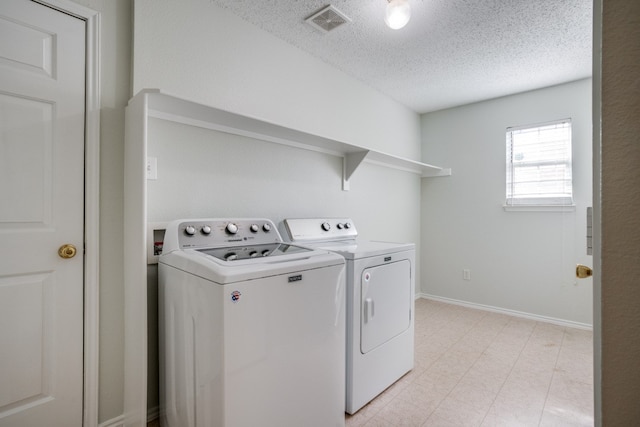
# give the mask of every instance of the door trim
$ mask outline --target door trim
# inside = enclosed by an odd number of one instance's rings
[[[83,340],[84,364],[83,395],[83,427],[98,427],[99,390],[99,233],[100,119],[101,94],[100,89],[100,33],[101,13],[68,0],[31,0],[43,5],[74,16],[85,21],[86,25],[85,43],[86,47],[85,104],[85,138],[84,181],[85,188],[84,203],[84,332]]]
[[[592,223],[593,237],[593,348],[594,379],[594,425],[598,427],[602,426],[602,303],[601,256],[602,252],[601,239],[601,209],[602,205],[601,190],[601,154],[602,144],[601,131],[602,109],[602,30],[603,8],[602,0],[593,0],[593,26],[592,69],[593,73],[592,80],[592,120],[593,132],[592,136],[593,176],[593,197],[592,201],[593,209]]]

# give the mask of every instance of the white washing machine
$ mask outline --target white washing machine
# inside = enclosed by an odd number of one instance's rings
[[[345,348],[345,262],[343,257],[325,250],[304,248],[283,242],[274,224],[266,219],[197,219],[174,221],[168,225],[159,262],[160,420],[163,427],[225,427],[344,426]]]
[[[415,247],[414,243],[395,243],[368,241],[357,239],[357,230],[349,218],[315,219],[288,219],[284,221],[286,231],[291,241],[309,247],[329,250],[345,257],[347,268],[347,311],[346,315],[347,339],[346,366],[346,412],[352,415],[414,367],[414,327]]]

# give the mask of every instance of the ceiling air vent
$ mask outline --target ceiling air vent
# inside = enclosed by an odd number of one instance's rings
[[[304,20],[308,23],[308,24],[324,33],[327,33],[344,24],[352,20],[349,18],[333,6],[329,5],[316,12]]]

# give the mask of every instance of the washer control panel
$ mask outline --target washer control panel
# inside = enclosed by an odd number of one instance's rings
[[[227,247],[276,243],[283,242],[272,220],[260,218],[257,219],[210,219],[180,220],[171,222],[167,227],[164,240],[163,251],[165,253],[178,249]]]
[[[284,219],[285,228],[289,238],[293,242],[331,241],[334,240],[351,240],[357,238],[357,231],[350,218],[308,218],[303,219]]]

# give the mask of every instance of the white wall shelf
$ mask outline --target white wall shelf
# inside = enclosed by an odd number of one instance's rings
[[[149,118],[156,118],[192,126],[219,131],[298,148],[329,154],[343,158],[343,190],[349,190],[349,180],[364,161],[417,174],[423,177],[447,176],[451,174],[451,170],[380,152],[355,145],[335,140],[189,101],[165,94],[156,89],[145,89],[136,94],[128,103],[125,114],[124,217],[124,278],[125,300],[125,373],[131,401],[137,402],[142,407],[146,407],[147,347],[147,245],[148,226],[147,221],[147,153],[149,126]],[[136,408],[124,408],[128,411]]]
[[[363,161],[369,162],[418,174],[425,177],[451,176],[451,170],[373,150],[347,143],[282,126],[265,121],[189,101],[165,94],[156,89],[146,89],[134,96],[144,98],[142,103],[151,117],[253,138],[266,141],[342,157],[344,161],[343,176],[343,189],[349,189],[349,180]]]

